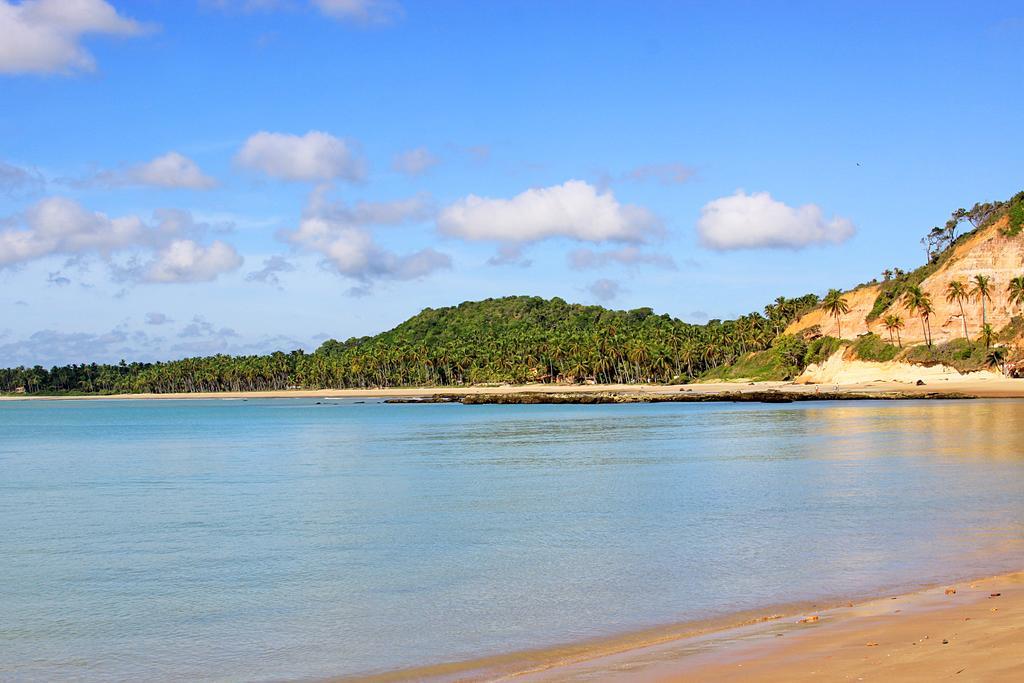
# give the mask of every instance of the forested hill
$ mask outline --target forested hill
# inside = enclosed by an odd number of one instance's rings
[[[760,313],[752,313],[733,321],[712,321],[703,325],[690,324],[646,308],[624,311],[568,303],[561,299],[519,296],[464,303],[454,307],[427,309],[389,331],[370,337],[326,342],[312,354],[296,351],[258,356],[215,356],[158,363],[123,363],[119,365],[73,365],[51,368],[17,368],[0,370],[0,391],[34,393],[102,393],[232,391],[302,388],[354,388],[412,386],[441,386],[498,382],[520,383],[533,381],[660,382],[684,380],[733,361],[746,352],[765,349],[796,316],[818,302],[814,294],[794,299],[779,298]]]

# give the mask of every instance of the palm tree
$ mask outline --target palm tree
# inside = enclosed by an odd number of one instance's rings
[[[949,303],[957,303],[961,311],[965,340],[968,336],[967,322],[963,304],[970,296],[965,283],[959,280],[953,280],[948,283],[946,290],[946,301]]]
[[[897,314],[890,314],[884,318],[883,323],[890,336],[890,342],[892,342],[894,331],[900,348],[902,348],[902,344],[900,336],[900,332],[905,326],[902,317]]]
[[[990,324],[985,324],[982,329],[981,337],[985,344],[986,348],[990,348],[993,337],[994,338],[995,334],[994,330]]]
[[[1011,307],[1015,305],[1024,305],[1024,274],[1011,279],[1007,289],[1009,300]]]
[[[982,308],[982,326],[986,325],[986,300],[991,301],[991,277],[986,275],[978,274],[971,279],[972,285],[971,294],[974,299],[980,301]]]
[[[917,285],[907,286],[904,296],[903,302],[910,312],[919,314],[922,322],[922,327],[927,345],[931,348],[930,321],[930,316],[934,311],[931,302],[930,296],[926,293]]]
[[[848,313],[850,309],[847,301],[843,296],[841,291],[836,289],[830,289],[822,302],[824,310],[835,319],[838,331],[838,337],[842,339],[840,316]]]
[[[1001,372],[1006,373],[1005,365],[1006,359],[1006,350],[1002,347],[995,347],[988,351],[985,362],[987,366],[992,367],[998,366]]]
[[[924,300],[919,305],[920,312],[926,327],[927,333],[927,343],[930,349],[932,345],[932,337],[930,327],[930,315],[934,312],[934,308],[929,297],[926,294]]]

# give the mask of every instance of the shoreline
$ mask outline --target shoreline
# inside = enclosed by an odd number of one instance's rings
[[[882,592],[872,597],[806,601],[746,610],[725,616],[685,622],[584,641],[366,675],[328,678],[331,683],[354,681],[385,683],[400,681],[520,681],[534,683],[605,680],[639,683],[685,680],[743,681],[844,680],[937,680],[940,670],[960,680],[994,681],[1017,680],[1024,670],[1024,570],[976,578],[962,578],[901,593]],[[1010,676],[999,676],[1004,668]]]
[[[589,394],[612,393],[636,395],[656,395],[677,394],[684,391],[694,395],[709,396],[720,394],[773,391],[804,396],[813,395],[818,392],[866,395],[905,394],[909,397],[925,398],[929,395],[966,395],[979,398],[1024,398],[1024,379],[981,379],[952,377],[948,379],[930,380],[919,386],[913,381],[880,380],[845,384],[800,384],[776,381],[758,382],[727,382],[662,385],[637,384],[571,385],[541,384],[456,387],[413,387],[370,389],[271,390],[263,391],[169,393],[165,394],[124,394],[68,396],[1,395],[0,401],[127,400],[188,400],[286,398],[331,399],[360,398],[429,398],[435,395],[462,396],[479,396],[534,393],[547,394]]]

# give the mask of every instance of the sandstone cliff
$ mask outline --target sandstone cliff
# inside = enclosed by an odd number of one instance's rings
[[[891,382],[914,384],[920,380],[931,386],[937,383],[1004,379],[1001,373],[989,370],[961,373],[957,369],[940,364],[925,366],[898,361],[876,362],[859,360],[851,356],[848,349],[840,349],[822,363],[809,365],[800,376],[794,381],[798,384],[835,384],[839,385],[866,384],[877,382]]]
[[[1005,217],[992,225],[970,234],[957,245],[939,268],[921,283],[922,290],[930,296],[935,310],[931,318],[932,339],[937,344],[963,336],[963,320],[958,303],[946,301],[946,287],[951,280],[958,279],[968,283],[974,275],[981,274],[991,276],[992,298],[986,305],[987,322],[997,331],[1006,326],[1014,316],[1022,313],[1020,309],[1011,310],[1007,293],[1007,286],[1011,278],[1024,274],[1024,235],[1008,237],[1001,233],[1007,222]],[[789,334],[799,333],[817,325],[823,335],[839,337],[839,327],[843,338],[852,339],[869,331],[889,339],[882,322],[885,316],[894,313],[903,317],[905,327],[901,334],[904,344],[916,345],[924,342],[924,332],[920,318],[906,309],[898,299],[872,322],[865,320],[882,288],[878,285],[866,285],[845,293],[850,312],[840,318],[839,324],[820,309],[812,310],[792,323],[785,332]],[[982,326],[981,303],[973,300],[964,303],[968,332],[971,338],[978,338]]]

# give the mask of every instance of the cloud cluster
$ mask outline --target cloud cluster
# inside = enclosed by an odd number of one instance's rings
[[[647,265],[669,269],[675,269],[676,265],[672,257],[666,254],[645,251],[634,245],[628,245],[617,249],[601,251],[586,248],[581,248],[571,251],[568,255],[568,263],[573,269],[580,270],[599,268],[611,264],[630,266]]]
[[[281,233],[284,239],[298,248],[320,254],[333,270],[360,283],[351,293],[365,295],[376,280],[409,280],[421,278],[435,271],[452,267],[450,257],[429,247],[403,255],[390,251],[377,243],[369,226],[396,225],[423,219],[428,211],[426,198],[421,197],[393,202],[361,203],[354,206],[328,201],[324,196],[327,188],[320,188],[312,193],[302,219],[297,229]]]
[[[111,219],[104,213],[88,211],[72,200],[61,197],[53,197],[42,200],[29,208],[25,215],[25,228],[16,228],[0,231],[0,267],[7,266],[55,254],[74,255],[84,253],[96,253],[105,255],[136,243],[143,237],[144,225],[136,215]]]
[[[311,131],[302,136],[262,131],[250,136],[236,156],[235,161],[240,167],[281,179],[293,181],[324,181],[338,179],[361,182],[366,176],[365,163],[352,143],[321,131]]]
[[[155,283],[183,283],[206,282],[214,280],[221,274],[235,270],[241,266],[243,259],[233,247],[219,240],[205,246],[190,240],[174,240],[158,251],[151,262],[144,269],[143,281]]]
[[[571,180],[552,187],[529,189],[510,199],[494,199],[470,195],[443,209],[437,220],[439,230],[446,235],[474,241],[487,240],[510,244],[534,242],[559,237],[585,242],[599,243],[609,241],[640,243],[661,232],[661,224],[654,215],[642,207],[620,204],[610,191],[600,192],[593,186],[583,181]]]
[[[145,32],[145,27],[134,21],[118,14],[117,10],[104,0],[25,0],[16,4],[8,0],[0,0],[0,73],[69,73],[95,70],[95,60],[81,45],[81,38],[86,35],[134,36]]]
[[[125,279],[158,283],[208,281],[241,265],[241,258],[233,247],[217,240],[206,246],[196,242],[209,230],[208,225],[197,223],[187,211],[165,209],[154,212],[155,223],[148,224],[136,215],[111,218],[104,213],[89,211],[73,200],[62,197],[49,197],[38,202],[26,211],[21,226],[0,231],[0,268],[7,267],[50,256],[77,258],[96,256],[106,259]],[[132,252],[131,266],[119,268],[110,261],[114,252]],[[139,261],[139,255],[151,254],[150,260],[144,264]]]
[[[794,208],[774,199],[766,192],[747,194],[740,190],[732,195],[716,199],[703,206],[697,227],[702,244],[715,250],[728,250],[762,248],[779,248],[800,249],[809,245],[846,242],[855,232],[855,225],[848,219],[836,216],[827,221],[818,205],[809,204]]]

